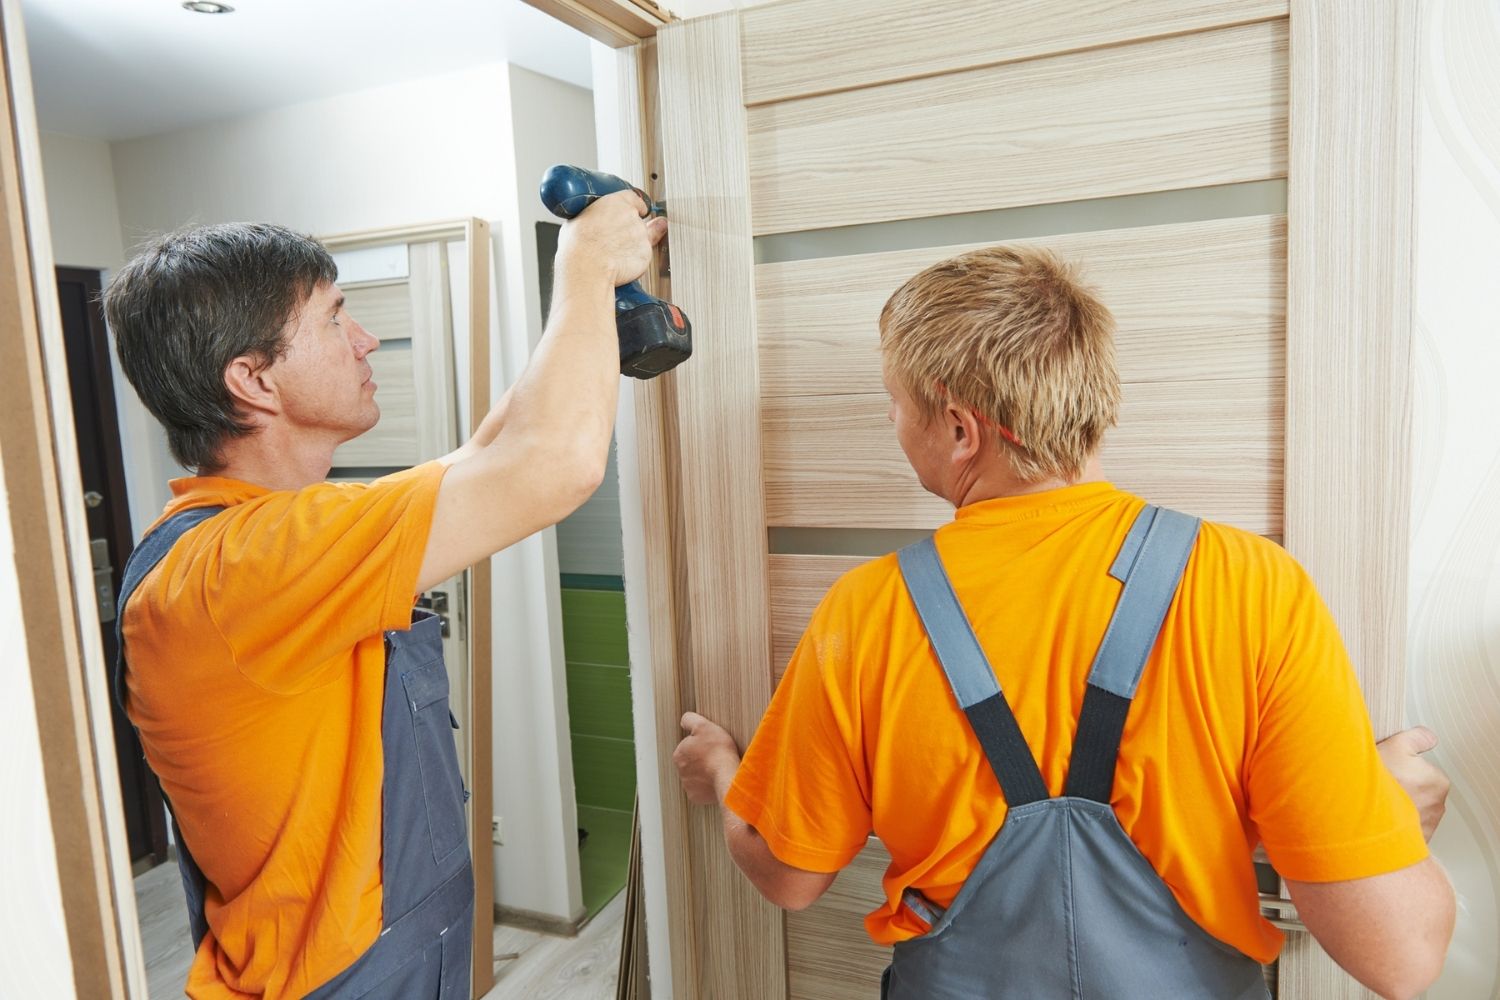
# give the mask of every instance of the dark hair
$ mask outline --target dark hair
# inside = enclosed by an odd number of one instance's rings
[[[314,239],[273,224],[231,223],[183,228],[145,243],[113,278],[102,299],[124,373],[149,411],[164,425],[172,455],[186,467],[202,473],[222,468],[221,447],[227,439],[250,433],[225,384],[224,373],[233,359],[247,355],[268,366],[285,350],[284,328],[318,285],[336,281],[337,267],[326,249]]]

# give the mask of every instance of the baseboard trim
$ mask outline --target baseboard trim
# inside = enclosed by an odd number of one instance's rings
[[[524,909],[494,904],[494,917],[497,924],[513,926],[549,935],[563,937],[576,937],[590,920],[586,909],[571,919]]]

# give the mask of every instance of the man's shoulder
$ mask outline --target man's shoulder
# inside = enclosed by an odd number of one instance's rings
[[[1293,556],[1275,540],[1229,524],[1205,520],[1201,526],[1194,556],[1201,560],[1209,560],[1236,572],[1263,575],[1279,581],[1287,581],[1305,578],[1305,572]]]
[[[892,552],[859,563],[845,570],[828,590],[828,600],[850,601],[865,604],[901,582],[901,573],[898,562],[898,553]]]

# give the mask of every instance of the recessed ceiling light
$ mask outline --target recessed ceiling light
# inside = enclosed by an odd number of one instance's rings
[[[181,5],[184,9],[195,12],[210,14],[224,14],[233,12],[234,8],[228,4],[206,0],[187,0]]]

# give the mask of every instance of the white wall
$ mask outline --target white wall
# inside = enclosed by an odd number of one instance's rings
[[[48,219],[58,265],[111,270],[123,263],[124,257],[110,147],[106,141],[43,132],[41,136],[45,181],[48,192]]]
[[[1500,371],[1500,73],[1500,7],[1491,0],[1424,0],[1420,87],[1414,378],[1409,718],[1436,729],[1443,743],[1435,754],[1454,780],[1447,814],[1433,841],[1434,851],[1452,875],[1461,901],[1456,936],[1443,977],[1427,995],[1432,1000],[1475,1000],[1500,996],[1500,770],[1500,588],[1500,396],[1494,389]]]
[[[41,144],[50,228],[58,264],[112,272],[125,261],[110,145],[106,141],[42,132]],[[164,431],[142,405],[112,355],[111,364],[122,447],[126,455],[125,474],[128,505],[135,537],[138,541],[169,500],[168,479],[185,474],[170,456]]]
[[[572,863],[568,870],[567,909],[506,901],[506,905],[574,919],[584,912],[577,863],[577,818],[569,731],[555,532],[547,532],[547,544],[532,554],[526,579],[544,578],[546,587],[529,586],[518,598],[526,601],[536,643],[544,645],[553,670],[538,671],[517,663],[495,665],[496,725],[494,737],[498,773],[501,760],[512,762],[513,780],[503,799],[497,784],[497,810],[505,816],[505,845],[496,857],[500,882],[525,877],[541,848],[563,841],[570,845]],[[588,91],[511,65],[508,76],[514,157],[507,179],[512,193],[511,225],[505,228],[505,287],[523,289],[501,305],[510,330],[526,331],[525,344],[535,346],[542,333],[535,221],[553,219],[539,201],[539,183],[545,168],[560,161],[591,167],[594,162],[592,98]],[[558,798],[545,826],[534,824],[520,837],[512,816],[525,816],[535,801]],[[525,726],[540,718],[548,731],[548,739],[524,738]],[[519,336],[511,339],[511,364],[520,369],[515,353],[523,342]]]
[[[194,222],[268,220],[319,235],[472,216],[489,219],[494,226],[498,286],[492,370],[495,398],[521,371],[541,326],[528,321],[536,298],[534,242],[527,269],[522,225],[536,197],[534,179],[518,183],[512,134],[512,80],[516,80],[517,140],[529,163],[566,138],[567,125],[587,104],[587,92],[497,63],[437,77],[319,100],[111,146],[125,250],[147,235]],[[548,531],[495,557],[493,606],[495,811],[503,817],[506,845],[495,849],[496,903],[567,920],[582,912],[557,590],[555,542]],[[580,127],[592,147],[592,113],[584,109]]]
[[[0,741],[0,822],[0,934],[0,980],[9,996],[72,998],[75,994],[71,958],[64,920],[57,857],[43,772],[37,720],[25,643],[25,624],[20,614],[19,584],[3,469],[0,469],[0,631],[8,650],[0,660]]]
[[[540,336],[542,326],[535,224],[539,222],[561,222],[543,207],[537,193],[544,170],[559,162],[594,168],[597,164],[592,93],[512,65],[511,79],[516,147],[517,179],[523,242],[522,259],[526,289],[526,318],[534,338]],[[595,495],[557,528],[558,561],[560,572],[617,576],[622,574],[618,485],[613,447],[604,481]]]

